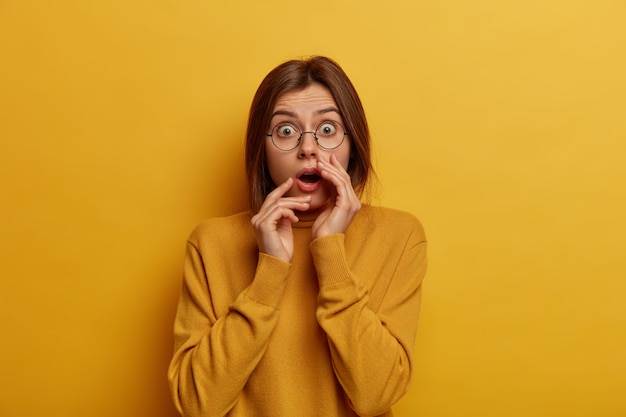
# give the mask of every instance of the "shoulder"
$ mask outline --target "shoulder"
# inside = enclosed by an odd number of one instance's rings
[[[197,225],[193,230],[188,238],[188,242],[198,247],[206,245],[209,242],[221,242],[242,239],[249,233],[253,233],[250,222],[251,218],[250,212],[242,212],[237,214],[221,217],[217,217],[206,219]]]
[[[426,241],[424,228],[416,216],[408,212],[395,209],[377,206],[364,205],[355,222],[358,228],[371,231],[378,231],[385,234],[404,235],[410,234],[414,239]]]

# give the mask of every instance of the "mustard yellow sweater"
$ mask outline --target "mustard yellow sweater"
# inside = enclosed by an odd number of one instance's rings
[[[421,285],[426,269],[426,242],[423,230],[417,219],[407,213],[365,205],[345,233],[327,236],[311,241],[311,221],[294,224],[295,253],[291,265],[258,251],[249,213],[207,220],[195,228],[188,241],[182,289],[174,326],[175,348],[168,375],[175,405],[184,416],[266,416],[270,417],[391,416],[391,406],[407,391],[412,372],[412,355],[420,305]]]

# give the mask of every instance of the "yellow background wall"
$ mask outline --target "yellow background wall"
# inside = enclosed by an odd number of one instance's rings
[[[398,417],[626,416],[626,244],[626,3],[618,0],[497,0],[269,1],[0,0],[0,320],[0,416],[131,416],[174,417],[165,375],[171,351],[171,326],[179,287],[184,241],[194,225],[204,218],[243,209],[242,141],[249,103],[260,80],[273,67],[288,58],[326,53],[341,62],[361,93],[373,131],[381,190],[376,202],[415,213],[425,224],[430,242],[430,265],[417,344],[418,369],[410,392],[396,407]]]

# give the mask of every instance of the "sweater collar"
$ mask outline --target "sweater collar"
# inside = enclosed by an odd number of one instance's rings
[[[311,212],[301,212],[295,213],[299,220],[298,222],[292,225],[292,227],[299,228],[311,228],[313,224],[318,217],[320,213],[325,209],[321,208]]]

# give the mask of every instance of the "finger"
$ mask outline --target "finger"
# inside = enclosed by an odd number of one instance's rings
[[[283,212],[296,210],[299,211],[308,209],[311,201],[301,200],[284,200],[282,199],[277,201],[272,204],[269,204],[262,208],[254,217],[255,217],[262,221],[273,213],[279,212]]]
[[[296,201],[306,201],[308,198],[298,197],[284,197],[284,194],[289,191],[293,183],[294,179],[290,177],[287,180],[278,186],[267,195],[259,211],[262,211],[276,202],[282,199]]]
[[[331,164],[332,164],[337,167],[340,171],[346,173],[347,175],[347,168],[343,166],[336,154],[331,154],[330,159]]]
[[[331,154],[330,159],[325,159],[327,158],[321,156],[318,162],[323,169],[336,174],[341,178],[345,180],[351,181],[350,177],[346,170],[341,163],[338,158],[335,154]]]
[[[324,157],[319,160],[321,176],[330,182],[334,185],[334,193],[335,195],[333,199],[336,207],[342,207],[350,211],[357,211],[360,209],[361,203],[355,192],[351,182],[351,177],[343,167],[336,155],[332,154],[330,158],[330,163],[325,161]]]
[[[302,197],[296,197],[282,198],[277,201],[269,203],[265,203],[256,215],[252,219],[254,225],[259,225],[269,219],[273,222],[275,222],[282,217],[287,217],[293,222],[297,222],[298,220],[293,211],[306,211],[310,206],[311,196],[304,196]]]
[[[327,180],[331,182],[338,190],[336,191],[341,192],[338,188],[342,188],[348,192],[352,189],[351,179],[349,175],[343,168],[337,159],[333,154],[330,158],[335,159],[331,162],[328,162],[322,159],[318,163],[319,169],[322,177]]]
[[[267,200],[273,201],[281,197],[287,192],[288,192],[292,185],[293,185],[293,181],[294,181],[292,177],[288,177],[286,181],[279,185],[266,196],[266,200],[264,201],[269,201]]]
[[[281,222],[285,219],[292,223],[299,221],[292,209],[281,207],[273,207],[273,209],[258,214],[252,218],[252,223],[255,228],[263,233],[273,232],[277,230]]]
[[[265,217],[267,213],[272,212],[275,208],[280,207],[300,211],[308,209],[311,200],[311,196],[304,196],[300,197],[284,197],[279,199],[275,201],[268,201],[266,200],[257,214],[257,216],[261,217]]]

